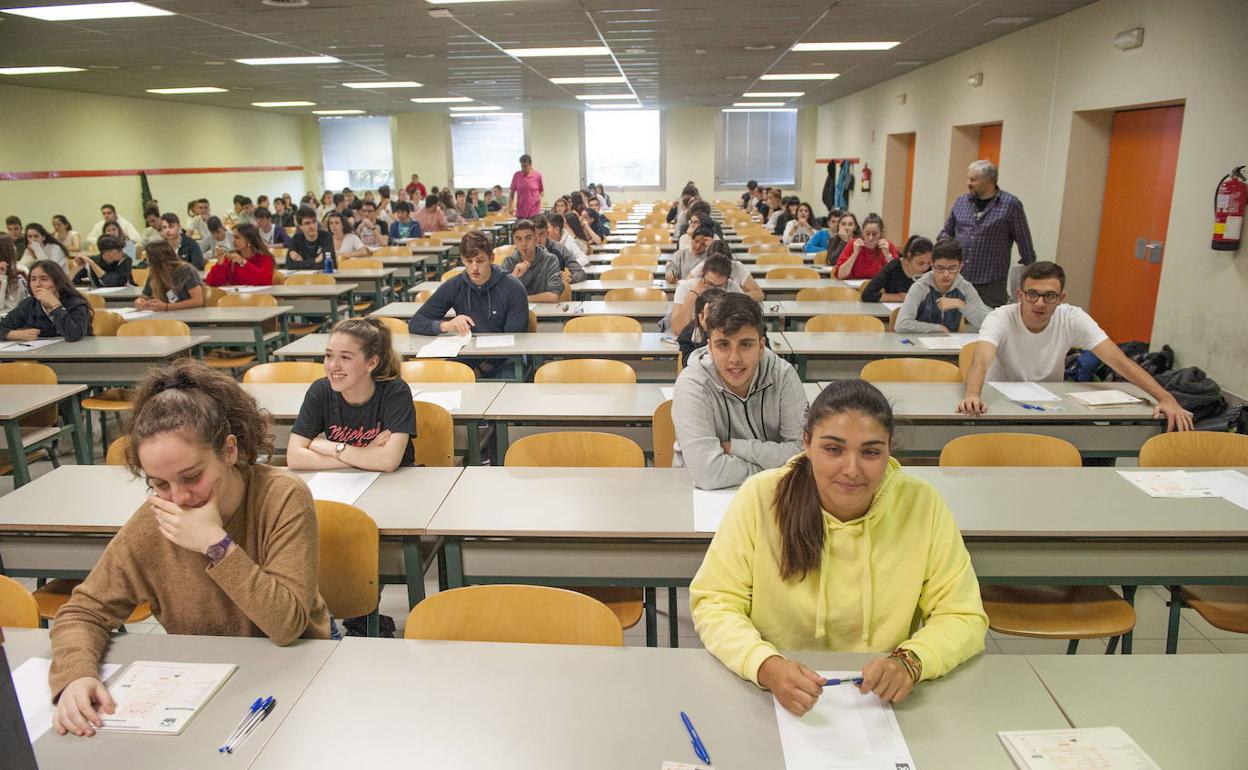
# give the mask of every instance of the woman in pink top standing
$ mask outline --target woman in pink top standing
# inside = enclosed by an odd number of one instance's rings
[[[519,158],[521,168],[513,176],[510,187],[511,191],[508,206],[509,212],[519,218],[527,218],[541,212],[541,197],[544,191],[544,186],[541,173],[533,170],[531,155],[525,154]]]
[[[862,221],[861,236],[847,243],[836,262],[834,277],[840,279],[870,279],[875,277],[887,263],[898,258],[898,253],[895,246],[884,238],[884,224],[879,214],[871,213]]]

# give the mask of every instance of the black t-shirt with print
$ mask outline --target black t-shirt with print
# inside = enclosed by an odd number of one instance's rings
[[[376,381],[373,396],[363,404],[353,405],[331,388],[328,378],[321,378],[309,387],[292,432],[310,440],[324,434],[329,441],[357,447],[366,446],[384,430],[407,434],[411,439],[416,436],[415,411],[412,401],[410,386],[402,380]],[[401,467],[414,466],[414,453],[409,440],[404,452]]]

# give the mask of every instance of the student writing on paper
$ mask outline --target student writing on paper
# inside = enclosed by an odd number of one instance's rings
[[[161,241],[148,245],[147,252],[149,274],[141,295],[134,303],[139,310],[170,311],[204,307],[205,294],[202,280],[194,267],[181,259],[168,243]]]
[[[703,644],[732,671],[772,692],[784,708],[800,717],[812,708],[822,692],[823,679],[807,667],[781,656],[780,650],[819,650],[887,653],[864,666],[861,690],[894,702],[904,699],[918,682],[943,676],[984,649],[987,621],[971,562],[953,517],[938,493],[927,483],[905,474],[891,454],[894,421],[889,402],[875,387],[858,379],[832,382],[814,401],[805,424],[801,452],[784,466],[748,478],[734,498],[690,587],[693,619]]]
[[[1064,372],[1065,356],[1071,347],[1089,349],[1118,374],[1147,393],[1157,402],[1153,417],[1165,417],[1168,430],[1193,430],[1192,415],[1149,374],[1127,356],[1083,309],[1065,303],[1065,271],[1053,262],[1042,261],[1030,264],[1023,271],[1015,303],[997,308],[984,318],[973,359],[965,379],[964,399],[957,405],[957,412],[975,416],[986,412],[982,392],[985,381],[1062,381]]]
[[[920,235],[914,235],[909,238],[904,248],[900,259],[888,262],[880,272],[866,284],[862,291],[861,296],[863,302],[900,302],[905,300],[906,294],[918,278],[926,274],[931,269],[933,246],[930,240]]]
[[[672,465],[687,467],[696,488],[715,489],[736,486],[758,471],[781,466],[801,449],[801,432],[808,404],[797,370],[764,345],[765,323],[759,304],[744,294],[729,293],[710,304],[706,319],[707,347],[694,352],[675,383],[672,414],[677,440]]]
[[[75,342],[85,336],[93,336],[92,325],[93,312],[85,297],[74,288],[66,272],[57,263],[42,259],[31,266],[27,278],[30,294],[0,319],[0,340],[17,341],[31,341],[41,338],[63,338],[69,342]]]
[[[120,626],[140,602],[149,601],[156,617],[168,633],[226,636],[266,636],[282,646],[301,638],[329,639],[329,613],[318,591],[318,535],[314,504],[306,486],[294,476],[256,461],[273,450],[268,417],[231,377],[190,358],[150,370],[135,389],[126,460],[132,474],[145,478],[152,494],[114,537],[89,575],[58,613],[50,634],[53,660],[48,682],[57,708],[53,724],[59,734],[92,735],[101,724],[99,711],[112,712],[112,701],[98,677],[99,665],[112,631]]]
[[[930,272],[918,277],[906,294],[896,320],[896,330],[901,333],[958,332],[964,317],[977,326],[983,323],[990,310],[982,301],[973,285],[960,275],[963,259],[963,252],[959,242],[952,238],[945,238],[936,244],[932,251]]]
[[[393,349],[390,330],[376,319],[355,318],[342,320],[334,326],[326,346],[324,361],[326,376],[310,385],[288,441],[287,462],[292,470],[317,470],[351,468],[387,472],[415,464],[411,440],[416,434],[415,415],[410,388],[399,376],[401,363]]]

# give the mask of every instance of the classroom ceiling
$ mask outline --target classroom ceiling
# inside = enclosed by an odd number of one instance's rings
[[[258,0],[150,0],[149,4],[177,15],[55,23],[0,12],[0,67],[53,66],[84,67],[84,72],[0,77],[1,83],[248,109],[257,101],[311,101],[317,106],[285,108],[281,111],[357,109],[376,114],[412,111],[446,111],[446,105],[415,105],[411,97],[464,96],[509,110],[583,106],[575,94],[636,94],[644,107],[728,106],[748,91],[804,91],[805,97],[778,100],[793,106],[815,106],[1088,4],[1093,0],[761,0],[653,0],[646,9],[634,0],[520,0],[435,4],[422,0],[307,0],[303,7],[273,7]],[[609,56],[516,59],[503,48],[606,45]],[[788,49],[800,42],[900,40],[890,51],[794,52]],[[336,64],[251,66],[234,61],[243,57],[328,55],[342,60]],[[348,89],[343,82],[417,80],[423,87],[386,90]],[[558,85],[549,78],[625,75],[627,83],[608,85]],[[145,89],[208,86],[229,89],[224,93],[152,97]],[[840,72],[834,80],[760,81],[765,73]],[[74,4],[75,0],[0,0],[0,8]],[[449,12],[449,17],[430,16],[438,8]]]

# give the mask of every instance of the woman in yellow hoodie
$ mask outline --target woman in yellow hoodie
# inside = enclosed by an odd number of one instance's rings
[[[940,677],[983,650],[987,624],[974,571],[954,519],[939,494],[929,484],[903,473],[890,454],[894,420],[888,401],[875,387],[859,379],[833,382],[811,406],[803,435],[803,451],[784,467],[760,472],[746,481],[735,496],[691,586],[692,615],[704,646],[737,674],[772,692],[784,708],[800,716],[812,708],[822,691],[823,679],[806,667],[781,655],[780,650],[816,650],[889,653],[864,667],[861,689],[893,702],[903,700],[918,681]]]

